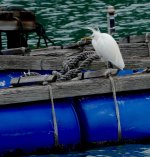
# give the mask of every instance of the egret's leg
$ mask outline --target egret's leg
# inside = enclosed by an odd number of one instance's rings
[[[117,75],[119,71],[119,69],[108,68],[108,70],[107,68],[104,74],[105,77],[109,77],[111,75]]]
[[[107,64],[107,68],[105,73],[105,77],[109,77],[109,75],[111,75],[113,70],[113,66],[111,62],[108,61],[106,64]]]
[[[103,63],[104,61],[106,65],[106,61],[101,55],[100,59]]]
[[[107,68],[104,74],[104,75],[106,78],[110,76],[108,75],[112,75],[111,74],[112,69],[109,68],[108,70]]]
[[[30,68],[29,70],[28,68],[28,74],[30,77],[31,72]]]
[[[111,68],[113,69],[113,67],[112,63],[108,61],[107,63],[107,67],[108,69]]]

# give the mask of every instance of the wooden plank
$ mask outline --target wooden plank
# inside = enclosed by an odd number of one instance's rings
[[[48,69],[55,70],[61,70],[62,68],[62,62],[68,58],[79,54],[81,50],[79,49],[62,49],[58,46],[54,46],[49,48],[41,49],[37,49],[30,52],[30,56],[24,56],[6,55],[8,56],[2,55],[0,57],[0,68],[1,70],[8,69],[22,69],[41,70],[50,70]],[[150,62],[148,57],[144,59],[144,57],[148,56],[148,47],[147,43],[136,43],[131,44],[120,44],[121,51],[123,55],[123,57],[125,61],[126,67],[124,68],[129,68],[133,69],[138,68],[144,68],[150,66]],[[105,63],[104,63],[99,60],[93,62],[90,68],[91,69],[99,69],[106,68],[106,67]],[[17,50],[13,52],[17,53],[15,54],[21,53]],[[8,54],[7,51],[10,51],[6,49],[6,54]],[[5,50],[2,50],[2,53],[5,52]],[[130,57],[135,57],[133,58],[127,59]],[[95,53],[94,50],[93,53]],[[141,58],[138,57],[141,56]]]
[[[118,69],[101,69],[103,70],[92,71],[88,71],[83,73],[80,73],[78,74],[78,78],[76,78],[80,80],[83,79],[95,78],[102,77],[107,77],[108,71],[110,75],[111,73],[111,77],[112,75],[116,75],[118,71]]]
[[[28,53],[29,55],[34,56],[58,56],[62,55],[60,56],[67,54],[65,53],[69,54],[67,53],[72,52],[71,48],[70,50],[68,49],[64,49],[62,50],[60,46],[50,46],[52,47],[38,49],[34,49],[29,52],[31,53]],[[25,54],[26,47],[19,47],[17,48],[13,48],[5,49],[1,50],[2,54],[5,55],[21,55]],[[79,52],[79,50],[74,50],[74,53]]]
[[[3,31],[7,31],[18,30],[19,29],[18,24],[18,22],[14,20],[12,21],[0,21],[0,30]],[[33,21],[22,21],[23,27],[23,29],[29,31],[34,30],[36,26],[35,27],[35,22]]]
[[[148,43],[126,43],[122,44],[119,44],[120,52],[121,50],[122,55],[124,58],[136,56],[137,57],[145,57],[149,56],[149,54]],[[86,46],[85,49],[87,51],[94,51],[94,50],[92,46],[92,45],[90,46]]]
[[[125,58],[124,60],[125,64],[125,68],[123,69],[145,69],[146,67],[150,67],[150,60],[147,56],[147,58],[127,58],[129,59]],[[100,61],[100,60],[96,60],[92,62],[92,63],[87,69],[93,70],[106,69],[107,67],[106,63]],[[116,68],[115,65],[114,68]]]
[[[129,44],[121,44],[119,45],[120,49],[121,52],[124,58],[133,57],[133,56],[140,57],[145,57],[149,56],[148,47],[147,43],[131,43]]]
[[[18,8],[11,7],[10,9],[10,6],[8,11],[8,8],[4,7],[0,7],[0,22],[1,20],[4,21],[8,21],[13,20],[13,18],[17,17],[21,19],[23,21],[35,21],[35,15],[32,11],[28,11],[24,9],[20,8],[16,7]]]
[[[14,48],[1,50],[1,53],[4,55],[23,55],[27,54],[26,49],[25,47],[20,47],[18,48]]]
[[[11,81],[11,85],[16,86],[20,86],[30,84],[34,85],[32,84],[40,84],[54,82],[56,80],[56,76],[52,75],[38,75],[36,76],[29,76],[17,78],[13,78]]]
[[[51,47],[39,49],[35,49],[30,52],[30,55],[33,56],[53,56],[58,57],[60,56],[69,57],[77,55],[82,52],[81,51],[80,49],[61,49],[60,46],[51,46]]]
[[[146,35],[137,35],[139,36],[135,35],[130,35],[132,36],[129,36],[119,39],[119,43],[144,43],[146,39]],[[148,38],[149,38],[150,41],[150,33]]]
[[[1,55],[0,58],[0,68],[1,70],[8,69],[23,69],[40,70],[60,70],[62,66],[62,61],[65,59],[62,57],[49,57],[43,56],[45,57],[37,56],[22,56],[6,55],[7,56]]]
[[[54,99],[69,97],[72,97],[90,95],[99,94],[112,93],[111,84],[109,79],[107,78],[102,78],[104,77],[100,78],[89,79],[74,81],[62,82],[58,82],[51,84],[52,89],[53,91],[53,95]],[[26,86],[24,87],[1,89],[0,92],[0,105],[1,105],[26,102],[35,101],[46,100],[50,99],[49,96],[49,86]],[[150,74],[139,74],[137,75],[132,75],[121,77],[113,77],[115,82],[116,88],[116,92],[130,91],[141,90],[150,89]]]
[[[134,58],[129,58],[131,59],[125,59],[125,69],[141,69],[145,68],[150,67],[150,59],[148,58],[136,58],[138,59]]]
[[[54,56],[21,56],[15,55],[17,56],[11,55],[1,55],[0,58],[0,70],[13,69],[19,69],[26,70],[24,69],[39,70],[62,70],[62,64],[65,59],[66,59],[63,55],[61,56],[56,57]],[[124,59],[125,63],[125,69],[136,69],[150,67],[150,60],[147,56],[147,58],[132,58],[128,59],[126,58]],[[87,68],[84,69],[91,69],[95,70],[100,69],[106,69],[106,63],[100,61],[100,59],[92,62],[92,64]]]
[[[82,50],[78,48],[74,49],[61,49],[61,47],[59,46],[51,46],[51,47],[39,49],[35,49],[30,52],[30,55],[33,56],[63,56],[68,57],[77,55],[82,52]],[[123,56],[123,57],[127,58],[128,57],[136,56],[137,57],[147,57],[149,55],[148,51],[149,53],[148,43],[131,43],[133,44],[129,43],[131,44],[120,44],[119,46],[121,50],[121,52]],[[92,51],[94,54],[95,52],[92,46],[90,46],[90,48],[89,46],[87,50],[85,46],[85,50],[90,51]],[[15,48],[14,50],[14,55],[15,53]],[[6,51],[10,51],[8,50],[10,49],[6,50]]]

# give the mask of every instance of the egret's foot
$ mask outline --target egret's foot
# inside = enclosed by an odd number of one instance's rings
[[[113,69],[109,68],[111,69],[106,69],[105,73],[104,74],[104,75],[107,79],[110,75],[116,75],[118,73],[118,69]]]

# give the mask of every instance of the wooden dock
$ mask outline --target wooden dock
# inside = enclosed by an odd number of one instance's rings
[[[83,74],[79,74],[77,78],[73,80],[67,81],[59,81],[53,82],[54,77],[45,75],[39,76],[29,77],[27,81],[31,82],[35,79],[36,84],[29,86],[13,87],[5,89],[0,89],[0,105],[37,101],[46,100],[50,99],[49,90],[50,86],[52,88],[54,100],[55,99],[70,97],[74,97],[90,95],[112,93],[111,83],[110,79],[103,76],[104,69],[106,69],[106,65],[99,60],[101,59],[98,59],[93,62],[89,68],[97,71],[89,73],[89,72],[84,73],[84,79],[80,77]],[[75,44],[71,47],[67,46],[62,47],[58,46],[53,46],[48,48],[42,49],[33,50],[29,53],[22,52],[24,49],[21,50],[21,53],[17,53],[17,55],[12,55],[14,53],[13,50],[11,55],[8,55],[7,50],[3,50],[2,53],[6,55],[1,55],[0,60],[0,70],[7,70],[9,69],[14,70],[18,69],[45,70],[62,70],[62,65],[63,61],[69,58],[77,55],[86,51],[94,51],[90,44],[84,46],[84,48]],[[135,38],[130,36],[130,40],[124,39],[119,41],[119,45],[122,54],[125,61],[126,69],[144,69],[150,66],[150,41],[150,37],[145,38],[145,36],[140,36]],[[122,76],[113,76],[114,82],[115,82],[116,92],[121,92],[141,90],[146,90],[150,89],[150,75],[147,70],[147,72],[133,75]],[[25,83],[25,80],[21,79],[19,83]],[[48,82],[43,85],[44,81]]]
[[[46,48],[42,49],[38,49],[32,50],[33,51],[27,53],[23,48],[20,48],[20,52],[19,50],[12,51],[8,50],[2,50],[2,53],[6,55],[1,55],[0,60],[0,70],[5,70],[10,69],[14,70],[17,69],[21,69],[42,70],[50,70],[48,69],[57,70],[61,70],[63,61],[70,57],[75,56],[81,53],[86,51],[90,51],[94,53],[94,51],[91,45],[86,45],[83,47],[78,46],[74,47],[75,43],[72,47],[66,46],[65,45],[63,49],[61,46],[53,46]],[[125,62],[125,69],[136,69],[141,68],[150,67],[150,59],[149,61],[150,55],[150,41],[149,36],[147,37],[148,41],[145,40],[147,39],[143,37],[145,36],[141,36],[134,38],[137,40],[133,40],[130,36],[130,43],[122,43],[122,42],[127,40],[123,39],[125,40],[119,42],[119,46]],[[106,65],[98,59],[97,58],[91,65],[90,69],[98,70],[101,67],[106,69]],[[134,41],[138,41],[138,43],[134,43]]]
[[[88,95],[101,94],[112,93],[111,84],[109,79],[107,78],[101,77],[103,78],[98,77],[100,78],[92,78],[81,80],[70,81],[64,82],[56,82],[51,84],[54,99],[64,98],[69,97],[84,96]],[[1,105],[26,102],[35,101],[47,100],[50,99],[49,92],[49,85],[44,85],[46,86],[40,85],[35,85],[33,86],[27,86],[4,89],[0,89],[0,105]],[[116,91],[117,92],[133,91],[150,89],[150,74],[140,74],[138,75],[130,75],[122,77],[116,77],[118,76],[113,77],[114,81],[115,81]]]

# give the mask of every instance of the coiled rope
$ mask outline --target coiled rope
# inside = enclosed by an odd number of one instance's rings
[[[86,51],[82,53],[81,53],[78,55],[74,57],[68,58],[66,62],[65,60],[63,63],[63,72],[62,70],[63,73],[67,72],[71,69],[73,69],[77,67],[79,62],[84,60],[88,58],[89,56],[93,55],[94,52],[90,51]]]
[[[59,72],[55,71],[53,71],[53,74],[57,76],[58,79],[56,80],[64,80],[62,81],[73,79],[71,78],[77,77],[78,73],[80,73],[84,68],[89,66],[92,62],[94,60],[99,58],[99,56],[93,53],[95,52],[91,51],[86,51],[82,53],[81,53],[78,55],[74,57],[68,58],[68,60],[63,62],[63,70]],[[81,62],[79,66],[79,63],[81,61],[83,62]]]

